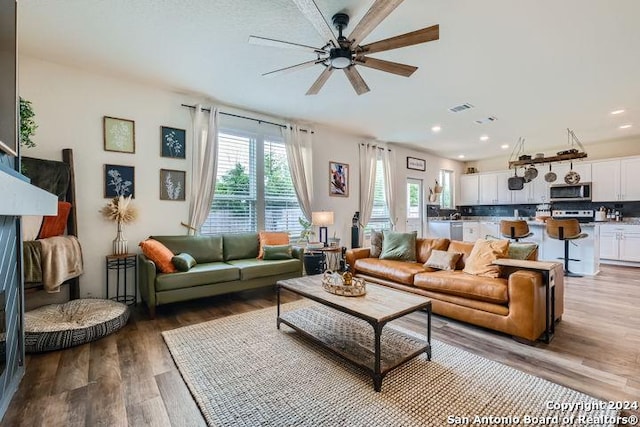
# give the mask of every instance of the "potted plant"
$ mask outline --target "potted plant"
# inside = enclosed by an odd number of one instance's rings
[[[313,241],[313,237],[316,235],[312,228],[312,223],[304,218],[299,216],[299,222],[303,229],[300,234],[298,241],[298,243],[308,243],[309,241]]]
[[[20,125],[20,145],[31,149],[37,145],[31,138],[35,133],[38,126],[35,121],[35,114],[33,110],[31,101],[26,100],[20,97],[20,109],[19,113]]]

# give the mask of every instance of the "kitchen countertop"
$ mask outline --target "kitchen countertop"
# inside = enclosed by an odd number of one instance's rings
[[[434,223],[453,223],[476,222],[499,222],[502,220],[513,220],[513,217],[463,217],[462,219],[454,220],[429,218],[428,221]],[[634,217],[624,218],[623,221],[600,221],[596,222],[594,221],[583,223],[580,225],[589,227],[591,226],[607,224],[616,225],[640,225],[640,218]],[[545,224],[530,217],[527,218],[521,218],[527,221],[528,225],[540,226]]]

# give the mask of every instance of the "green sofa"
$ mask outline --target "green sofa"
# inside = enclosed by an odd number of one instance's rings
[[[293,259],[275,260],[267,260],[257,259],[259,248],[258,233],[245,233],[214,236],[150,236],[160,242],[175,254],[188,253],[196,260],[197,264],[186,272],[162,273],[157,270],[155,263],[143,255],[138,257],[139,285],[142,299],[148,306],[151,317],[155,317],[155,309],[159,305],[274,285],[279,280],[302,276],[303,267],[302,258],[303,254],[301,249],[293,248]]]

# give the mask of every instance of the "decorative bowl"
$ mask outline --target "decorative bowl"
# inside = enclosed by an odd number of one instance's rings
[[[344,281],[339,273],[335,273],[328,270],[324,274],[322,280],[322,285],[324,290],[330,293],[342,296],[353,297],[362,296],[366,294],[366,282],[362,279],[353,277],[351,280],[351,284],[347,285]]]

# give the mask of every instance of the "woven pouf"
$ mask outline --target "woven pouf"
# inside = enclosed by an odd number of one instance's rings
[[[28,354],[62,349],[86,343],[99,339],[120,329],[127,323],[129,316],[129,308],[124,304],[110,300],[98,299],[76,299],[63,304],[53,304],[41,307],[31,311],[25,312],[25,350]]]

